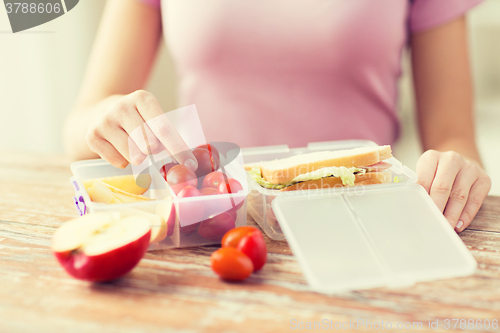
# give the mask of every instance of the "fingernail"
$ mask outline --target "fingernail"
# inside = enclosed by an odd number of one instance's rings
[[[193,171],[196,171],[198,166],[197,162],[196,161],[192,159],[189,159],[184,162],[184,165]]]
[[[460,230],[463,226],[464,225],[463,221],[458,221],[457,226],[456,224],[455,230],[461,231]]]

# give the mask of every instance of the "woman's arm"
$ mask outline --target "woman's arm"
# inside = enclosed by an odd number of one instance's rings
[[[139,131],[134,131],[147,121],[146,130],[151,130],[154,134],[149,143],[152,150],[157,151],[166,147],[174,154],[183,151],[188,152],[175,156],[183,165],[188,159],[192,159],[190,167],[196,169],[197,165],[196,160],[182,139],[166,117],[161,117],[164,113],[155,97],[149,93],[141,90],[145,85],[158,49],[161,36],[161,14],[159,9],[142,3],[137,0],[108,0],[103,15],[77,101],[65,124],[64,133],[65,146],[68,153],[73,159],[94,158],[98,155],[118,167],[125,167],[129,162],[140,163],[149,152],[140,130],[141,137],[134,137]]]
[[[411,38],[413,72],[419,128],[423,147],[426,151],[417,162],[417,172],[419,176],[419,182],[428,192],[454,228],[460,232],[468,226],[479,209],[491,186],[491,181],[482,168],[478,151],[475,143],[472,83],[469,66],[466,23],[466,18],[462,17],[451,22],[430,30],[413,34]]]

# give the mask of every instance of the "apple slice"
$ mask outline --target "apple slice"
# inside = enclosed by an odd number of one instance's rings
[[[95,181],[91,187],[87,190],[91,201],[95,202],[99,202],[109,204],[123,203],[118,197],[114,195],[108,187],[103,183],[99,181]]]
[[[151,233],[150,244],[157,243],[161,241],[167,237],[172,235],[174,230],[175,216],[175,206],[173,205],[172,198],[168,198],[159,202],[156,208],[156,214],[155,214],[138,209],[130,208],[120,210],[123,214],[128,215],[137,215],[142,216],[146,218],[150,221],[151,229]]]
[[[175,206],[171,197],[160,201],[157,206],[156,213],[158,215],[161,217],[166,226],[166,233],[163,238],[172,236],[174,232],[175,223],[176,219],[176,213]]]
[[[148,174],[140,174],[136,180],[133,175],[125,175],[109,177],[95,179],[91,180],[83,181],[83,184],[87,191],[96,181],[100,181],[104,183],[112,186],[128,193],[137,195],[141,195],[145,193],[150,186],[151,182],[151,176]]]
[[[109,281],[122,276],[135,267],[148,249],[151,232],[150,222],[147,218],[138,215],[124,216],[117,212],[104,212],[100,213],[91,213],[65,223],[55,232],[52,242],[52,251],[59,262],[68,273],[76,278],[89,281]]]
[[[93,184],[88,190],[89,198],[94,202],[100,202],[109,204],[122,203],[130,203],[153,200],[153,199],[140,195],[131,194],[107,184],[97,180],[93,182]]]

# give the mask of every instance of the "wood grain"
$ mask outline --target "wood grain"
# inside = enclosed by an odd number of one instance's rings
[[[473,276],[417,284],[411,287],[394,289],[382,288],[344,293],[329,296],[310,292],[300,269],[287,244],[266,239],[270,253],[265,268],[242,283],[226,283],[217,278],[209,266],[209,256],[217,247],[200,247],[149,252],[136,268],[123,278],[112,283],[92,284],[72,279],[61,269],[50,252],[51,237],[58,226],[77,215],[72,202],[73,191],[69,183],[69,161],[61,156],[37,155],[3,152],[0,157],[0,332],[248,332],[280,332],[289,330],[294,319],[298,322],[340,323],[358,319],[374,322],[422,322],[425,332],[430,319],[442,321],[447,318],[500,319],[500,197],[488,197],[473,223],[460,236],[479,264],[478,270]],[[465,332],[460,328],[444,330],[441,326],[436,332]],[[369,331],[366,326],[361,326],[358,331]],[[495,331],[482,329],[476,331]]]

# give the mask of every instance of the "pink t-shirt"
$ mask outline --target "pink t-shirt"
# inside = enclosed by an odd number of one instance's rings
[[[259,0],[245,1],[223,0],[163,0],[161,4],[164,34],[178,71],[180,106],[196,104],[207,141],[227,141],[236,143],[243,147],[284,144],[294,147],[305,146],[309,142],[349,139],[369,139],[381,144],[392,144],[398,138],[399,120],[397,109],[397,81],[401,72],[401,53],[407,42],[409,33],[423,31],[459,17],[482,0],[330,0]],[[161,0],[140,0],[157,6]]]

